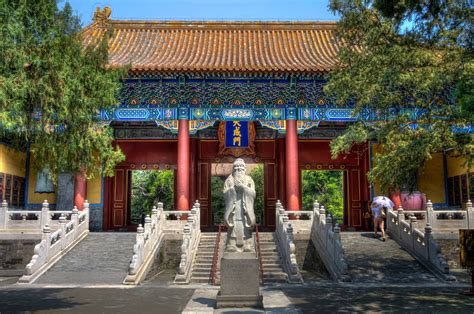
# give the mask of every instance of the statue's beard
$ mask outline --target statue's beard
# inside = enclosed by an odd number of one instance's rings
[[[240,171],[235,171],[233,174],[234,181],[242,183],[244,183],[245,177],[245,173],[242,171],[238,172]]]

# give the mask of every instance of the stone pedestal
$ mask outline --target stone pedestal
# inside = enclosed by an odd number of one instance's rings
[[[217,297],[217,308],[234,307],[234,308],[245,307],[262,307],[262,296],[260,292],[259,266],[256,254],[252,252],[247,252],[237,253],[225,252],[221,260],[221,287]]]

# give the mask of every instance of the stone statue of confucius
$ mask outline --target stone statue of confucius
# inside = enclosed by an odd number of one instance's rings
[[[256,195],[254,182],[252,178],[246,174],[246,165],[243,159],[238,158],[234,161],[232,174],[227,177],[224,186],[224,194],[225,206],[224,221],[228,229],[226,251],[233,252],[253,252],[252,228],[255,224],[254,203]]]

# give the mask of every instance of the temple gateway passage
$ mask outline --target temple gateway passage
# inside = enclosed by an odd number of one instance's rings
[[[100,123],[111,124],[115,133],[116,142],[127,158],[116,167],[115,177],[98,177],[88,181],[75,174],[60,174],[57,190],[47,182],[45,174],[30,168],[29,153],[11,151],[1,143],[0,181],[2,197],[12,206],[40,209],[45,198],[51,208],[61,209],[75,205],[81,210],[85,200],[89,201],[91,230],[108,230],[125,231],[136,230],[141,219],[133,211],[134,184],[138,181],[133,174],[142,171],[166,171],[173,183],[164,208],[188,212],[196,200],[200,203],[200,225],[202,231],[215,231],[223,221],[224,210],[223,201],[213,194],[215,189],[222,191],[225,178],[231,173],[233,161],[240,157],[248,166],[248,172],[261,173],[255,187],[262,190],[262,197],[256,199],[256,220],[261,227],[269,231],[274,230],[276,222],[276,203],[278,199],[288,211],[312,210],[305,207],[302,180],[303,173],[313,171],[336,171],[340,173],[342,194],[342,217],[337,218],[342,228],[367,229],[368,201],[379,192],[377,186],[370,186],[366,175],[372,166],[371,156],[377,152],[378,144],[371,142],[354,147],[350,154],[331,159],[329,143],[353,121],[377,119],[370,111],[353,116],[353,105],[337,103],[325,96],[323,90],[339,49],[334,22],[230,22],[134,21],[110,19],[110,10],[97,10],[92,23],[83,30],[85,45],[93,44],[110,30],[109,55],[111,66],[130,66],[129,75],[122,83],[118,106],[114,111],[100,111]],[[438,153],[426,164],[425,175],[418,177],[418,189],[428,197],[435,206],[458,206],[465,203],[472,193],[469,171],[463,167],[463,161],[446,153]]]

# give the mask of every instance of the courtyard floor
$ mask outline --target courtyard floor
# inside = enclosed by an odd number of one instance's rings
[[[0,282],[0,313],[134,313],[213,313],[214,298],[219,288],[204,285],[182,286],[159,284],[151,284],[135,287],[113,286],[83,286],[79,287],[14,284],[14,280],[2,278]],[[474,297],[466,297],[458,293],[469,288],[464,284],[383,285],[373,284],[329,283],[302,285],[282,285],[268,286],[262,289],[264,299],[265,313],[323,313],[346,312],[355,313],[378,312],[407,313],[474,313]],[[262,310],[243,309],[238,311],[230,309],[214,311],[218,313],[231,313],[235,312],[262,313]]]

